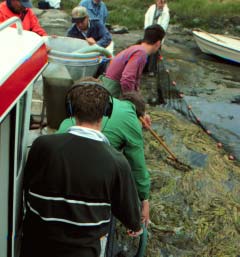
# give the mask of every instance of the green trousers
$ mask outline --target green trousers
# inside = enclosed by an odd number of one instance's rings
[[[99,78],[102,82],[104,87],[110,92],[113,97],[118,98],[119,98],[119,97],[121,93],[121,87],[120,83],[111,79],[104,77],[106,76],[101,75]]]

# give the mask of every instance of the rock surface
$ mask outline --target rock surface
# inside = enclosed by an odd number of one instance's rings
[[[37,8],[33,8],[35,13],[38,17],[40,21],[41,26],[45,29],[48,34],[51,35],[65,36],[68,29],[72,25],[71,20],[69,16],[66,12],[62,10],[54,9],[41,10]]]

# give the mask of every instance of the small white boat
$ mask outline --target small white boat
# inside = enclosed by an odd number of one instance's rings
[[[230,60],[237,63],[240,63],[240,38],[222,35],[209,33],[201,30],[194,30],[193,33],[195,39],[199,47],[202,51],[203,52],[208,54],[212,54],[225,59]]]

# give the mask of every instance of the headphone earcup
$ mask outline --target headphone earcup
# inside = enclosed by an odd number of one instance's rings
[[[87,82],[82,82],[71,87],[68,91],[65,98],[66,112],[69,118],[74,116],[74,108],[71,101],[71,95],[72,91],[79,87],[81,87],[86,86],[90,84],[91,85],[95,85],[95,86],[105,90],[108,93],[109,97],[105,107],[104,110],[103,116],[108,116],[106,117],[110,118],[113,110],[113,100],[112,96],[107,89],[100,84],[98,84],[94,82],[90,82],[86,81]]]
[[[104,113],[104,117],[105,116],[109,118],[111,117],[113,109],[113,103],[109,100],[107,104],[106,105]]]
[[[69,117],[73,117],[74,116],[73,109],[70,99],[69,98],[66,102],[66,108],[67,116]]]

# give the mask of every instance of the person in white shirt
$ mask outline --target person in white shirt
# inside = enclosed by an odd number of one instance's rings
[[[156,4],[151,5],[145,14],[144,28],[154,24],[159,24],[164,30],[166,33],[169,24],[170,18],[169,9],[167,4],[165,0],[156,0]]]
[[[164,30],[166,33],[169,24],[170,18],[169,9],[167,4],[165,0],[156,0],[156,4],[151,5],[145,14],[144,29],[154,24],[159,24]],[[148,68],[149,74],[154,75],[155,72],[157,72],[157,62],[159,54],[160,53],[152,54],[149,58],[148,64]],[[165,39],[163,39],[162,44],[164,40]]]

